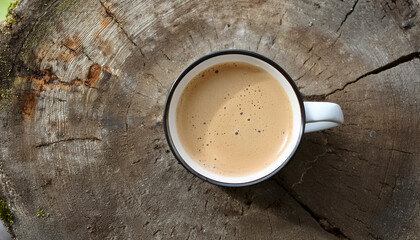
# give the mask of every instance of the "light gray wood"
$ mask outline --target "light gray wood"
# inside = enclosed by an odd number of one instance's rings
[[[9,229],[16,239],[278,239],[322,239],[337,238],[364,239],[419,239],[420,218],[419,193],[420,171],[418,147],[419,138],[420,26],[418,1],[347,1],[154,1],[80,0],[22,1],[13,12],[17,20],[10,30],[4,27],[0,38],[2,51],[0,118],[0,165],[1,195],[9,205],[15,217],[15,222]],[[197,58],[213,51],[233,48],[246,49],[260,53],[279,63],[295,80],[306,99],[337,102],[343,107],[345,124],[335,129],[305,135],[300,148],[290,163],[274,177],[260,184],[244,188],[222,188],[202,181],[186,171],[169,152],[161,125],[163,107],[169,87],[179,73]],[[41,209],[45,215],[36,216]]]

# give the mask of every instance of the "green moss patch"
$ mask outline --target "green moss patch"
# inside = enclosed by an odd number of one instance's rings
[[[6,204],[4,200],[0,200],[0,219],[5,223],[11,225],[13,224],[13,216],[10,210]]]
[[[36,217],[41,218],[48,218],[50,215],[51,214],[44,211],[44,210],[39,207],[34,207],[37,209],[36,216]]]
[[[14,9],[15,8],[19,5],[19,0],[12,0],[8,8],[8,15],[12,14],[11,13]]]
[[[17,15],[16,17],[12,12],[19,4],[20,3],[19,0],[12,0],[8,8],[8,12],[6,18],[5,26],[9,28],[11,28],[11,26],[17,22],[16,19]]]

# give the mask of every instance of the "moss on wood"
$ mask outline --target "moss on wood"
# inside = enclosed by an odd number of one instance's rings
[[[4,200],[1,199],[0,202],[0,219],[5,223],[9,225],[12,225],[13,223],[13,216],[10,210]]]
[[[37,209],[36,216],[38,218],[48,218],[50,215],[50,213],[46,212],[42,209],[39,207],[34,207]]]
[[[16,24],[18,16],[17,16],[12,13],[15,8],[19,5],[20,1],[18,0],[12,0],[10,4],[8,10],[7,17],[6,15],[5,25],[7,28],[11,28],[13,24]]]

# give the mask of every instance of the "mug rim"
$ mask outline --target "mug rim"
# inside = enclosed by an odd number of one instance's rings
[[[203,56],[196,60],[183,70],[170,87],[164,107],[163,124],[166,139],[170,149],[173,154],[183,167],[193,174],[201,179],[216,185],[230,187],[239,187],[252,185],[263,181],[271,177],[280,171],[290,160],[295,153],[301,141],[305,127],[305,110],[302,96],[295,83],[285,70],[272,60],[260,54],[251,51],[238,49],[232,49],[228,50],[223,50],[210,53]],[[193,69],[198,65],[203,62],[214,57],[225,55],[230,55],[232,54],[240,54],[250,56],[262,60],[273,67],[282,74],[291,86],[298,100],[301,114],[301,124],[302,126],[299,133],[298,140],[293,150],[282,164],[270,173],[260,178],[248,182],[238,183],[232,183],[217,181],[209,178],[197,172],[191,167],[188,165],[175,148],[169,129],[169,107],[175,90],[184,77]]]

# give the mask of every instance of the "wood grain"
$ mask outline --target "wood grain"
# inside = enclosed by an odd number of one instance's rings
[[[15,216],[15,223],[9,229],[16,239],[274,239],[321,239],[338,238],[361,239],[417,239],[420,222],[419,187],[419,100],[420,51],[419,2],[409,0],[372,2],[367,0],[346,1],[154,1],[78,0],[22,1],[12,14],[19,20],[9,29],[4,27],[0,38],[2,57],[1,75],[0,146],[1,196],[6,200]],[[197,58],[214,51],[233,48],[246,49],[260,53],[279,63],[294,79],[307,100],[333,101],[342,105],[346,124],[334,129],[305,135],[300,148],[290,163],[273,178],[254,186],[243,188],[222,188],[202,181],[186,171],[169,152],[162,128],[162,111],[168,89],[178,74]],[[49,217],[36,217],[39,209],[49,213]]]

